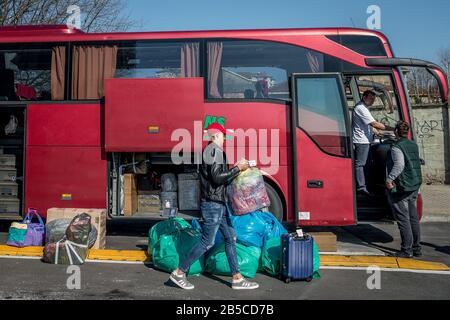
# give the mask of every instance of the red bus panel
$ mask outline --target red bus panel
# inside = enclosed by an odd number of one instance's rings
[[[102,129],[101,108],[100,104],[29,104],[27,110],[27,145],[80,146],[92,146],[101,147]]]
[[[70,208],[106,208],[107,176],[107,163],[106,158],[100,147],[78,147],[28,146],[26,154],[25,208],[34,207],[45,216],[49,207]]]
[[[25,208],[34,207],[45,217],[49,207],[73,208],[106,208],[107,179],[107,163],[106,156],[102,148],[102,132],[103,128],[101,106],[97,104],[32,104],[27,106],[27,134],[25,180]]]
[[[194,139],[194,121],[202,121],[204,113],[203,106],[204,95],[203,78],[178,78],[176,79],[110,79],[106,80],[105,98],[106,102],[105,110],[106,136],[106,151],[111,152],[170,152],[174,146],[178,144],[180,140],[172,141],[171,137],[176,129],[187,129]],[[202,135],[202,127],[196,135]]]

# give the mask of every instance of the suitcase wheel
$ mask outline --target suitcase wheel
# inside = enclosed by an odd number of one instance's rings
[[[311,282],[312,280],[311,276],[310,278],[308,278],[307,277],[306,282]]]
[[[286,284],[289,284],[291,280],[290,278],[285,278],[284,280]]]

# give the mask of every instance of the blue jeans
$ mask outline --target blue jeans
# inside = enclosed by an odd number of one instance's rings
[[[179,269],[186,273],[187,273],[191,265],[196,261],[214,245],[214,240],[219,229],[221,231],[225,241],[225,250],[232,275],[240,274],[240,271],[237,259],[236,246],[236,235],[228,216],[226,207],[224,204],[213,202],[202,202],[201,206],[201,210],[204,222],[202,229],[202,238],[191,250],[184,261],[179,265]]]
[[[368,159],[370,148],[370,144],[356,144],[355,142],[354,146],[355,150],[355,165],[356,185],[357,191],[366,190],[367,192],[366,182],[365,171],[365,167]]]

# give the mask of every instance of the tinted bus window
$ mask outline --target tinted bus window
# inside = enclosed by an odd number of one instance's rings
[[[222,99],[280,99],[285,100],[290,98],[288,78],[291,73],[312,73],[355,71],[364,69],[350,64],[336,58],[314,51],[292,45],[266,41],[229,40],[231,41],[212,41],[207,43],[208,81],[208,97]]]
[[[0,45],[0,101],[39,100],[64,100],[65,63],[65,46],[35,45],[30,44],[26,45]]]
[[[346,128],[343,101],[339,90],[338,83],[334,77],[325,77],[321,78],[299,78],[296,85],[297,89],[296,93],[298,112],[298,126],[302,128],[316,143],[324,151],[334,155],[345,156],[348,154],[347,146],[348,134]]]
[[[378,37],[372,36],[348,35],[342,35],[338,36],[326,36],[331,40],[340,44],[356,52],[366,56],[387,56],[386,51],[382,42]]]
[[[117,66],[115,74],[115,78],[168,78],[191,77],[196,77],[200,76],[199,65],[199,43],[175,42],[177,43],[158,42],[138,41],[119,46],[117,54]]]
[[[78,100],[83,99],[100,99],[104,94],[104,80],[110,78],[162,78],[195,77],[200,76],[199,61],[199,44],[192,42],[173,42],[175,43],[148,41],[134,41],[130,42],[110,42],[103,44],[76,45],[73,49],[72,78],[72,99]]]

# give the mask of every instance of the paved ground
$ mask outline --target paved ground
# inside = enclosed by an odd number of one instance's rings
[[[287,285],[280,281],[262,274],[257,274],[256,279],[262,287],[258,290],[253,292],[235,292],[228,287],[228,277],[202,276],[191,279],[197,288],[192,292],[183,291],[166,284],[168,274],[153,269],[152,265],[136,264],[110,264],[89,262],[81,267],[81,290],[70,290],[65,286],[68,276],[66,266],[47,265],[35,259],[0,258],[0,299],[200,299],[365,299],[369,300],[386,299],[416,299],[420,300],[437,299],[450,299],[450,273],[421,273],[381,271],[381,290],[369,290],[366,285],[369,274],[364,270],[337,270],[326,268],[321,270],[322,278],[311,283],[297,282]],[[329,228],[325,230],[336,232],[338,239],[338,250],[340,254],[364,253],[374,255],[389,255],[400,248],[400,237],[396,223],[381,222],[379,223],[362,223],[356,226],[341,228]],[[130,222],[116,221],[108,221],[107,248],[135,250],[146,249],[148,229],[156,222],[147,220],[135,220]],[[440,262],[450,266],[450,223],[440,222],[422,222],[422,240],[424,256],[420,260]],[[424,202],[426,221],[448,221],[443,218],[450,217],[450,186],[424,186],[422,190],[424,197]],[[9,223],[0,221],[0,243],[5,243]]]
[[[400,235],[396,223],[371,223],[348,227],[340,227],[324,228],[323,230],[334,232],[337,236],[338,242],[338,252],[333,254],[348,255],[372,255],[381,256],[390,255],[396,252],[400,247]],[[148,231],[156,221],[143,220],[141,221],[120,221],[108,221],[107,249],[128,250],[146,250],[148,242]],[[440,262],[450,266],[450,223],[421,223],[422,230],[423,256],[420,260]],[[4,244],[6,242],[8,223],[0,223],[0,243]],[[314,227],[313,231],[319,231],[323,229]]]
[[[424,221],[445,221],[450,222],[450,185],[423,185],[421,188],[423,198],[424,212]]]
[[[387,255],[394,253],[399,250],[401,241],[399,232],[396,224],[378,223],[380,224],[361,224],[357,226],[342,228],[346,231],[352,234],[368,244],[369,247],[377,249]],[[423,257],[417,259],[419,260],[440,262],[450,266],[450,223],[430,223],[421,223]]]
[[[66,284],[68,277],[66,266],[44,264],[38,260],[0,259],[0,274],[13,276],[1,276],[0,281],[0,299],[160,299],[230,299],[234,300],[251,299],[287,300],[306,299],[361,299],[365,300],[388,299],[416,299],[420,300],[439,299],[448,299],[450,295],[450,274],[424,274],[400,272],[381,272],[380,290],[368,290],[367,285],[368,275],[366,271],[330,270],[321,270],[322,278],[309,283],[295,282],[288,284],[262,274],[257,274],[256,279],[261,285],[260,289],[250,292],[237,292],[229,288],[228,277],[203,276],[191,278],[197,289],[189,292],[167,285],[168,274],[153,269],[152,265],[136,264],[115,264],[87,263],[81,267],[81,290],[68,290]]]

